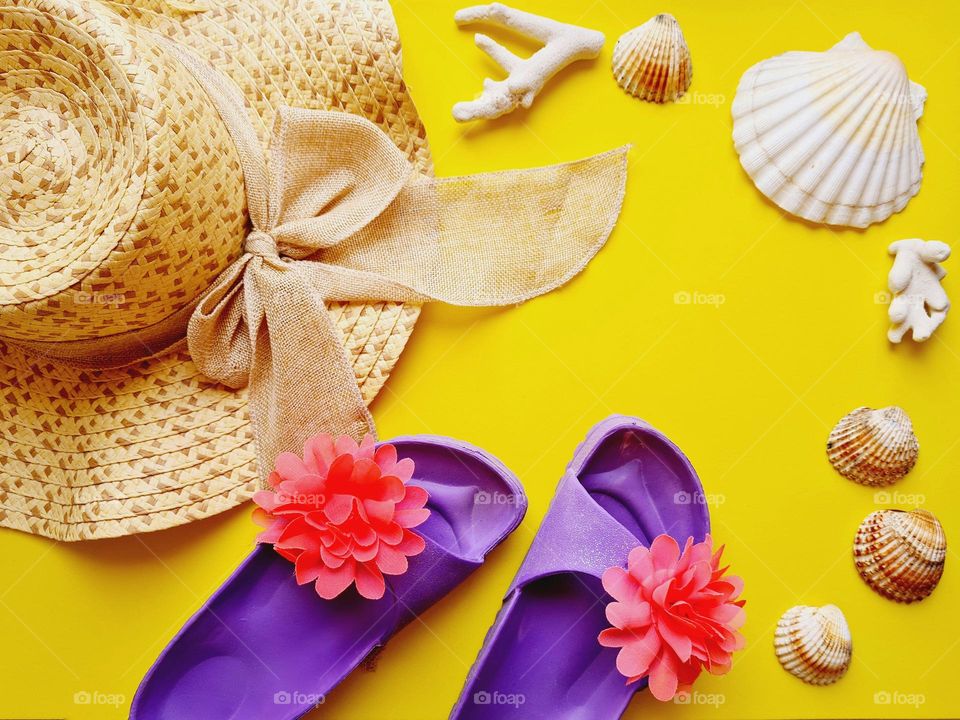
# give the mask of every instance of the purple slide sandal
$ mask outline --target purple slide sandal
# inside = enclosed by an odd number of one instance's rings
[[[639,544],[649,547],[655,537],[664,533],[673,536],[682,547],[689,536],[700,543],[709,531],[709,518],[698,476],[687,458],[668,438],[640,419],[614,415],[595,426],[577,450],[564,475],[532,545],[513,582],[450,717],[459,720],[516,718],[562,720],[604,720],[621,717],[635,691],[646,687],[646,680],[628,686],[616,667],[617,651],[598,644],[597,635],[608,625],[604,611],[606,595],[600,578],[607,567],[623,565],[630,550]]]
[[[409,484],[428,490],[430,517],[416,529],[426,542],[426,550],[410,559],[408,572],[388,578],[386,594],[379,600],[362,599],[353,587],[331,601],[320,598],[311,585],[297,585],[292,564],[269,545],[260,544],[172,640],[142,681],[132,704],[132,720],[290,720],[308,712],[372,651],[452,589],[484,562],[485,556],[517,527],[526,510],[526,498],[517,479],[501,462],[476,447],[444,437],[415,436],[390,440],[400,458],[411,458],[416,466]],[[495,503],[476,503],[479,494],[506,499]]]

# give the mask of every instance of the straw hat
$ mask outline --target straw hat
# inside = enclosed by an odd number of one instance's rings
[[[0,0],[0,158],[0,188],[0,453],[0,524],[68,541],[161,529],[222,511],[246,499],[282,452],[297,449],[317,431],[360,436],[375,429],[367,405],[384,382],[411,331],[420,303],[431,300],[462,305],[511,305],[553,290],[580,272],[605,242],[617,218],[625,190],[626,148],[551,167],[434,180],[424,132],[402,82],[396,29],[386,3],[306,0],[152,0],[148,1]]]
[[[100,538],[162,529],[221,512],[249,498],[259,478],[245,390],[233,391],[201,376],[181,341],[188,316],[211,283],[241,254],[248,221],[237,148],[197,80],[165,51],[153,32],[187,47],[230,78],[246,97],[251,121],[265,146],[279,106],[341,110],[366,117],[386,133],[420,173],[433,173],[425,133],[402,79],[398,33],[387,1],[325,2],[318,0],[135,0],[99,3],[92,0],[0,0],[0,433],[0,525],[63,540]],[[334,304],[329,309],[341,333],[364,400],[370,403],[386,380],[414,325],[420,307],[404,303]],[[111,352],[104,338],[137,331],[166,351],[146,357]],[[84,340],[101,348],[98,362],[89,362]]]

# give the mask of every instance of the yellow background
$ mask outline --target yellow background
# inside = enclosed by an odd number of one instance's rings
[[[872,593],[852,568],[851,543],[856,526],[885,499],[836,475],[824,459],[824,442],[834,421],[856,406],[899,404],[911,414],[922,445],[916,470],[890,490],[889,506],[920,504],[938,514],[954,547],[960,542],[960,435],[960,318],[952,316],[925,346],[890,346],[885,339],[886,306],[874,297],[885,290],[888,243],[911,236],[957,244],[960,197],[960,12],[952,2],[818,0],[734,1],[524,0],[524,8],[603,30],[608,40],[600,59],[571,66],[551,82],[528,111],[464,128],[450,118],[452,103],[473,97],[494,66],[453,23],[456,0],[393,0],[404,45],[407,80],[430,134],[439,175],[558,163],[632,142],[626,204],[609,243],[582,275],[561,290],[517,308],[494,311],[429,306],[375,410],[381,436],[425,432],[464,438],[497,454],[523,480],[531,501],[526,521],[472,578],[389,643],[372,672],[357,671],[332,694],[318,718],[445,718],[575,446],[591,425],[613,412],[640,415],[664,431],[686,451],[717,503],[712,508],[715,536],[728,546],[728,558],[746,581],[748,645],[726,678],[702,677],[694,705],[659,704],[646,693],[634,699],[627,718],[960,716],[956,672],[960,662],[959,577],[955,549],[937,592],[917,606],[899,606]],[[0,592],[0,717],[123,717],[139,680],[171,636],[249,551],[255,530],[246,507],[188,527],[112,541],[61,545],[8,530],[0,532],[4,579]],[[740,75],[755,62],[790,49],[824,50],[855,29],[874,47],[895,51],[930,95],[919,130],[927,158],[921,191],[904,212],[864,232],[816,227],[785,217],[759,194],[740,167],[731,142],[730,104]],[[629,98],[613,82],[608,65],[615,39],[660,10],[675,13],[692,48],[694,73],[689,103],[657,107]],[[772,632],[779,615],[791,605],[832,603],[844,609],[854,637],[854,661],[847,676],[831,688],[809,688],[780,669],[772,650]],[[78,691],[126,697],[118,707],[75,704]],[[677,292],[723,296],[721,305],[676,304]],[[947,289],[960,299],[960,256],[947,262]]]

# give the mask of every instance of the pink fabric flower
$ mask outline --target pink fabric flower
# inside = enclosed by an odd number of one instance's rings
[[[648,549],[639,545],[629,553],[627,569],[611,566],[602,575],[603,587],[615,599],[606,606],[606,617],[613,626],[602,631],[598,638],[601,646],[621,648],[617,657],[617,669],[627,678],[627,685],[649,676],[649,690],[658,700],[668,701],[678,693],[688,692],[703,669],[715,675],[725,674],[731,666],[731,653],[744,647],[744,639],[738,631],[745,621],[744,600],[737,600],[744,586],[740,577],[724,575],[727,569],[718,567],[723,548],[712,554],[712,540],[709,534],[701,544],[688,539],[682,552],[674,538],[660,534]]]
[[[258,537],[258,542],[273,543],[275,551],[295,564],[297,584],[314,583],[317,594],[328,600],[338,596],[354,583],[361,596],[379,600],[385,593],[384,575],[400,575],[408,569],[408,557],[419,554],[426,547],[423,538],[411,530],[425,521],[430,511],[424,507],[429,495],[424,489],[406,484],[412,476],[415,463],[407,458],[398,461],[395,447],[386,443],[377,448],[371,435],[367,435],[360,444],[346,436],[335,439],[329,435],[318,435],[305,442],[303,460],[292,452],[279,455],[268,482],[274,490],[261,490],[254,495],[254,521],[266,528]]]

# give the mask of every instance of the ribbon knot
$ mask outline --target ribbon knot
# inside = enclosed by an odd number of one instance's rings
[[[244,247],[246,253],[266,259],[272,259],[279,260],[280,257],[277,243],[274,237],[268,233],[260,230],[253,230],[247,236]]]
[[[360,393],[343,341],[327,307],[327,302],[424,302],[433,296],[390,274],[392,245],[435,242],[438,234],[433,185],[415,178],[412,168],[392,141],[368,120],[349,114],[283,108],[278,112],[268,165],[254,133],[233,114],[232,134],[242,157],[251,230],[245,239],[244,254],[222,273],[194,311],[188,326],[188,344],[194,361],[203,374],[233,388],[248,387],[262,469],[270,467],[279,451],[299,448],[306,436],[325,430],[359,437],[373,430],[373,422]]]

